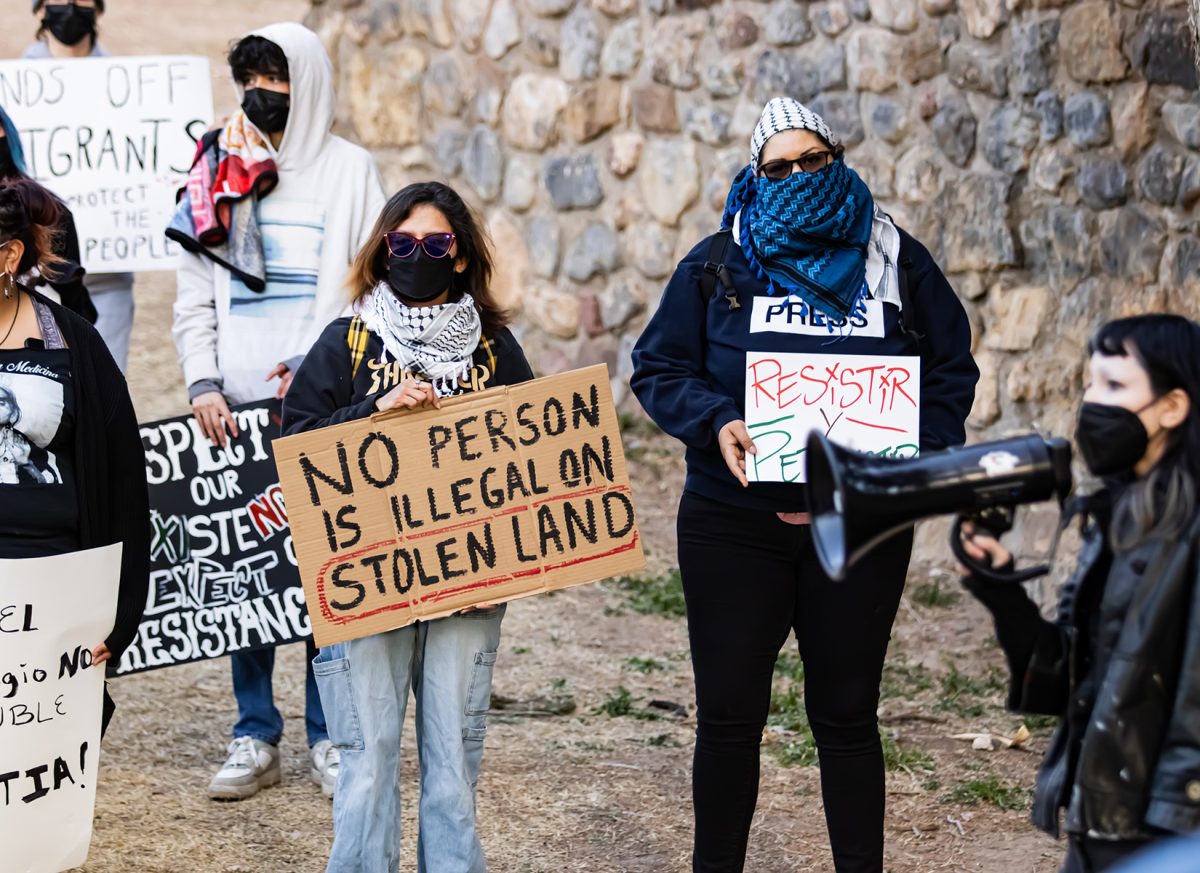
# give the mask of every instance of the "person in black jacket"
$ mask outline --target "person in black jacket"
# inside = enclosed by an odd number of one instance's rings
[[[1071,512],[1084,520],[1084,542],[1076,570],[1063,590],[1056,622],[1046,621],[1021,586],[965,575],[963,584],[990,610],[1012,674],[1008,703],[1016,711],[1060,716],[1060,725],[1038,775],[1033,812],[1034,824],[1057,837],[1062,809],[1070,845],[1063,873],[1093,873],[1109,868],[1155,839],[1200,830],[1200,502],[1200,325],[1177,315],[1154,314],[1113,321],[1101,327],[1090,342],[1090,380],[1079,415],[1076,437],[1084,462],[1106,487],[1078,502]],[[969,557],[1003,568],[1013,566],[1009,552],[992,537],[967,529],[964,547]]]
[[[97,311],[83,280],[86,272],[82,265],[79,239],[72,213],[65,203],[44,188],[46,197],[54,199],[58,209],[58,218],[50,244],[56,262],[51,276],[44,276],[32,270],[26,280],[33,287],[50,286],[57,294],[62,305],[94,324],[97,317]],[[15,126],[5,111],[0,106],[0,183],[30,178],[27,173],[23,149]]]
[[[121,575],[114,629],[93,651],[93,663],[116,662],[136,635],[148,594],[150,530],[144,454],[135,415],[125,381],[99,335],[84,319],[18,283],[16,277],[38,267],[43,275],[53,275],[59,262],[51,253],[50,240],[59,217],[55,201],[30,179],[0,184],[0,558],[32,558],[122,543]],[[112,701],[105,695],[105,726],[112,714]]]
[[[331,737],[342,754],[334,800],[334,839],[328,873],[396,870],[400,851],[399,769],[402,728],[410,687],[415,697],[421,787],[418,847],[419,869],[479,871],[486,869],[475,825],[475,788],[481,763],[492,676],[504,606],[483,606],[450,616],[322,648],[313,663]],[[407,186],[389,200],[352,267],[350,283],[357,315],[333,321],[305,357],[284,400],[284,433],[293,434],[366,417],[378,411],[439,405],[442,397],[529,380],[533,376],[522,350],[505,325],[507,317],[491,295],[492,255],[479,221],[453,189],[433,182]]]
[[[686,445],[687,476],[677,518],[679,561],[686,601],[698,708],[693,790],[695,814],[694,871],[742,871],[757,796],[760,741],[770,702],[773,665],[790,632],[795,630],[805,670],[805,704],[820,758],[823,799],[837,873],[881,873],[883,862],[884,767],[876,714],[882,665],[910,559],[911,533],[898,535],[876,550],[839,585],[824,576],[814,550],[802,488],[794,481],[748,483],[747,468],[757,450],[745,423],[747,352],[813,353],[834,364],[844,355],[920,356],[919,450],[961,445],[979,374],[970,354],[970,332],[964,308],[925,248],[893,224],[843,158],[843,150],[823,120],[793,99],[777,98],[768,103],[751,140],[751,162],[734,181],[720,234],[702,241],[678,266],[633,353],[632,389],[653,421]]]

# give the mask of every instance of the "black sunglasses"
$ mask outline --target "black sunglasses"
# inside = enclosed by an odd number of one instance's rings
[[[439,259],[449,256],[456,240],[455,233],[443,233],[431,234],[419,239],[411,234],[404,232],[388,232],[383,235],[389,252],[392,256],[400,258],[407,258],[413,255],[419,245],[430,258]]]
[[[775,181],[779,181],[789,178],[794,171],[793,167],[799,167],[801,171],[807,174],[818,172],[828,166],[840,153],[836,150],[822,150],[805,154],[797,158],[773,160],[759,165],[758,174],[762,177]]]

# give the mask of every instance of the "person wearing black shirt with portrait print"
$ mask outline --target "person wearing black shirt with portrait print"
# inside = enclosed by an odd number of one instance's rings
[[[147,596],[149,543],[148,504],[143,450],[132,403],[123,377],[95,329],[83,319],[16,280],[36,267],[43,276],[54,276],[59,260],[52,254],[54,229],[60,220],[58,201],[30,179],[0,183],[0,558],[36,558],[122,543],[121,575],[115,625],[108,637],[93,646],[93,664],[117,660],[136,634]],[[105,694],[105,726],[114,707]]]

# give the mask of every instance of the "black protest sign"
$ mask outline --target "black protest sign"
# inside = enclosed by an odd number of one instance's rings
[[[240,434],[220,449],[206,439],[192,415],[141,425],[146,460],[151,512],[151,575],[146,609],[137,637],[123,656],[117,672],[123,674],[196,661],[303,639],[311,633],[285,508],[270,444],[279,434],[280,402],[263,401],[231,408]]]

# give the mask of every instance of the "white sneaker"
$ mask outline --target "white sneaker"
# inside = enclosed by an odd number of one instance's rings
[[[320,786],[324,795],[328,798],[333,797],[337,781],[340,763],[340,750],[327,739],[319,742],[310,748],[311,760],[310,777],[314,783]]]
[[[211,799],[228,800],[238,800],[251,797],[261,789],[279,783],[281,778],[280,758],[277,747],[249,737],[237,737],[228,746],[229,757],[209,785],[208,794]]]

